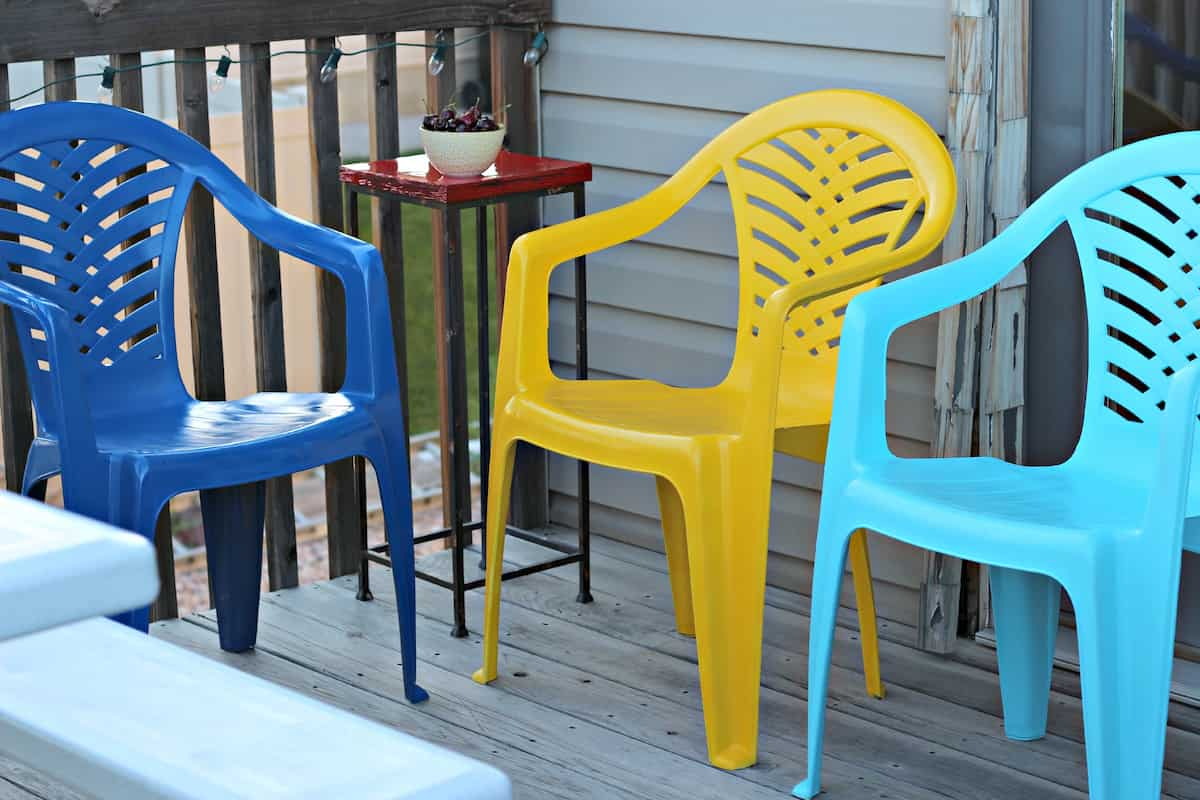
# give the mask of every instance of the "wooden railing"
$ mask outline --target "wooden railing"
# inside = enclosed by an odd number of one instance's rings
[[[47,101],[75,99],[76,58],[108,54],[117,69],[138,65],[143,51],[175,50],[178,128],[209,146],[208,80],[213,66],[204,64],[206,46],[235,45],[240,61],[246,180],[253,189],[274,203],[276,166],[272,117],[271,60],[263,58],[274,41],[304,39],[309,52],[306,67],[314,222],[336,229],[343,229],[337,79],[323,84],[318,74],[337,37],[366,33],[369,46],[391,44],[399,31],[425,30],[428,42],[441,30],[453,41],[455,27],[489,27],[493,107],[506,109],[512,149],[531,152],[536,140],[536,104],[530,71],[520,65],[531,36],[528,27],[548,20],[551,0],[288,0],[14,0],[0,6],[0,112],[10,109],[9,63],[43,60]],[[200,400],[226,398],[213,199],[197,186],[187,209],[184,246],[187,260],[194,390]],[[282,301],[279,253],[250,238],[250,255],[256,380],[259,391],[286,391]],[[6,485],[18,490],[34,432],[30,394],[10,314],[0,306],[0,418]],[[354,572],[358,563],[366,506],[362,475],[350,459],[325,469],[330,577]],[[395,156],[400,140],[395,50],[386,48],[368,52],[370,145],[372,158]],[[297,585],[298,572],[291,478],[270,481],[266,530],[269,583],[273,589]],[[318,308],[322,387],[327,391],[339,388],[345,367],[345,306],[339,284],[319,271]],[[393,310],[404,309],[399,209],[393,204],[375,204],[373,231],[389,272],[389,293]],[[154,612],[158,618],[177,616],[169,512],[164,511],[156,536],[163,590]],[[496,254],[500,288],[510,240],[536,224],[535,206],[498,208]],[[113,103],[142,111],[142,73],[134,68],[116,73]],[[440,76],[427,78],[426,95],[430,104],[447,102],[454,89],[453,49]],[[399,346],[396,353],[402,381],[406,373],[406,352]],[[445,262],[435,258],[434,283],[440,287]]]

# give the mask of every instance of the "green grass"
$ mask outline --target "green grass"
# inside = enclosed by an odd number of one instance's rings
[[[411,204],[403,204],[402,221],[410,415],[409,429],[415,434],[438,429],[438,398],[434,308],[432,210]],[[472,422],[478,421],[477,378],[477,353],[478,349],[476,251],[476,215],[471,209],[462,213],[462,252],[466,337],[469,417]],[[495,258],[492,233],[489,229],[489,280],[490,357],[493,377],[495,369],[498,340],[495,301]],[[360,238],[373,241],[372,220],[370,209],[371,198],[360,195]],[[495,223],[489,214],[489,228]]]

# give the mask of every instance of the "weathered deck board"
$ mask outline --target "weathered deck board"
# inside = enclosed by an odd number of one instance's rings
[[[41,774],[0,753],[0,800],[86,800],[81,795],[53,778]]]
[[[759,765],[728,774],[707,766],[694,643],[674,632],[670,593],[662,555],[599,539],[593,553],[594,605],[575,604],[574,572],[567,570],[527,576],[504,584],[500,678],[492,687],[477,686],[469,677],[481,654],[478,637],[450,638],[450,594],[427,583],[418,583],[419,680],[433,698],[415,707],[402,700],[399,645],[391,582],[381,573],[374,582],[375,603],[355,600],[353,577],[263,595],[258,649],[247,656],[219,652],[212,612],[154,625],[153,634],[239,668],[496,765],[510,774],[520,798],[781,798],[802,775],[805,750],[807,598],[777,590],[769,592],[765,624]],[[853,613],[847,613],[837,635],[827,717],[826,794],[830,798],[1084,798],[1086,781],[1077,675],[1057,675],[1048,738],[1035,743],[1010,742],[1003,737],[993,653],[982,648],[961,660],[922,653],[903,643],[915,640],[913,629],[898,625],[880,642],[888,699],[875,701],[864,694]],[[1173,798],[1200,798],[1200,735],[1174,727],[1169,732],[1164,794]],[[50,782],[0,760],[0,800],[61,797]],[[510,540],[506,555],[515,566],[545,555],[535,545]],[[482,593],[468,594],[468,620],[476,631],[482,615]],[[426,569],[445,568],[445,553],[427,558]]]

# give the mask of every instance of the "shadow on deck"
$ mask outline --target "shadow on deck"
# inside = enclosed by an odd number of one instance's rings
[[[153,634],[204,655],[496,765],[512,776],[518,797],[681,800],[783,797],[802,776],[805,752],[807,597],[770,588],[766,610],[759,764],[731,774],[708,767],[693,641],[675,634],[664,560],[659,554],[594,537],[593,575],[594,605],[576,605],[573,569],[524,577],[504,584],[499,679],[491,688],[477,685],[469,678],[480,659],[479,637],[450,638],[450,594],[418,581],[419,682],[432,694],[429,703],[411,707],[403,699],[391,582],[376,568],[374,603],[358,602],[351,577],[264,595],[257,651],[247,655],[219,652],[212,611],[153,626]],[[1087,796],[1078,675],[1056,669],[1048,738],[1034,743],[1010,742],[1003,737],[994,652],[964,641],[952,660],[912,649],[913,629],[887,622],[881,645],[887,700],[872,700],[864,692],[853,612],[843,609],[832,671],[825,760],[825,798],[1081,798]],[[1200,798],[1200,710],[1173,702],[1163,793],[1172,798]],[[537,546],[511,540],[507,553],[515,565],[543,557]],[[468,618],[477,632],[482,616],[482,592],[468,594]],[[446,553],[426,557],[426,568],[446,562]]]

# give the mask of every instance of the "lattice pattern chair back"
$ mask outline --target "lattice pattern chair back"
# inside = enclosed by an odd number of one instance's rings
[[[1129,453],[1143,452],[1150,459],[1155,439],[1144,426],[1158,427],[1165,404],[1170,377],[1200,356],[1200,236],[1200,175],[1169,175],[1135,179],[1082,205],[1068,219],[1081,262],[1087,307],[1089,351],[1085,427],[1080,447],[1104,440],[1109,448],[1114,438],[1130,441]]]
[[[106,403],[120,403],[126,408],[156,394],[155,389],[180,387],[175,351],[172,306],[173,271],[179,231],[187,196],[183,171],[143,148],[107,139],[43,141],[33,130],[30,142],[6,142],[0,157],[0,279],[59,305],[73,318],[75,364],[54,364],[38,324],[18,318],[17,325],[42,428],[56,429],[48,372],[57,369],[73,369],[83,376],[92,410],[102,415]]]
[[[916,156],[891,137],[893,119],[873,119],[869,128],[818,125],[801,117],[766,141],[753,142],[723,165],[735,214],[740,257],[739,351],[758,335],[759,321],[768,297],[782,286],[820,276],[834,275],[876,265],[885,253],[896,267],[917,260],[935,246],[938,232],[921,231],[923,214],[933,194],[954,196],[950,187],[928,185],[925,181],[952,174],[947,167],[915,163],[929,149],[926,145]],[[834,364],[844,308],[853,296],[880,283],[876,280],[814,301],[792,312],[783,344],[791,365],[803,368],[796,355]]]

